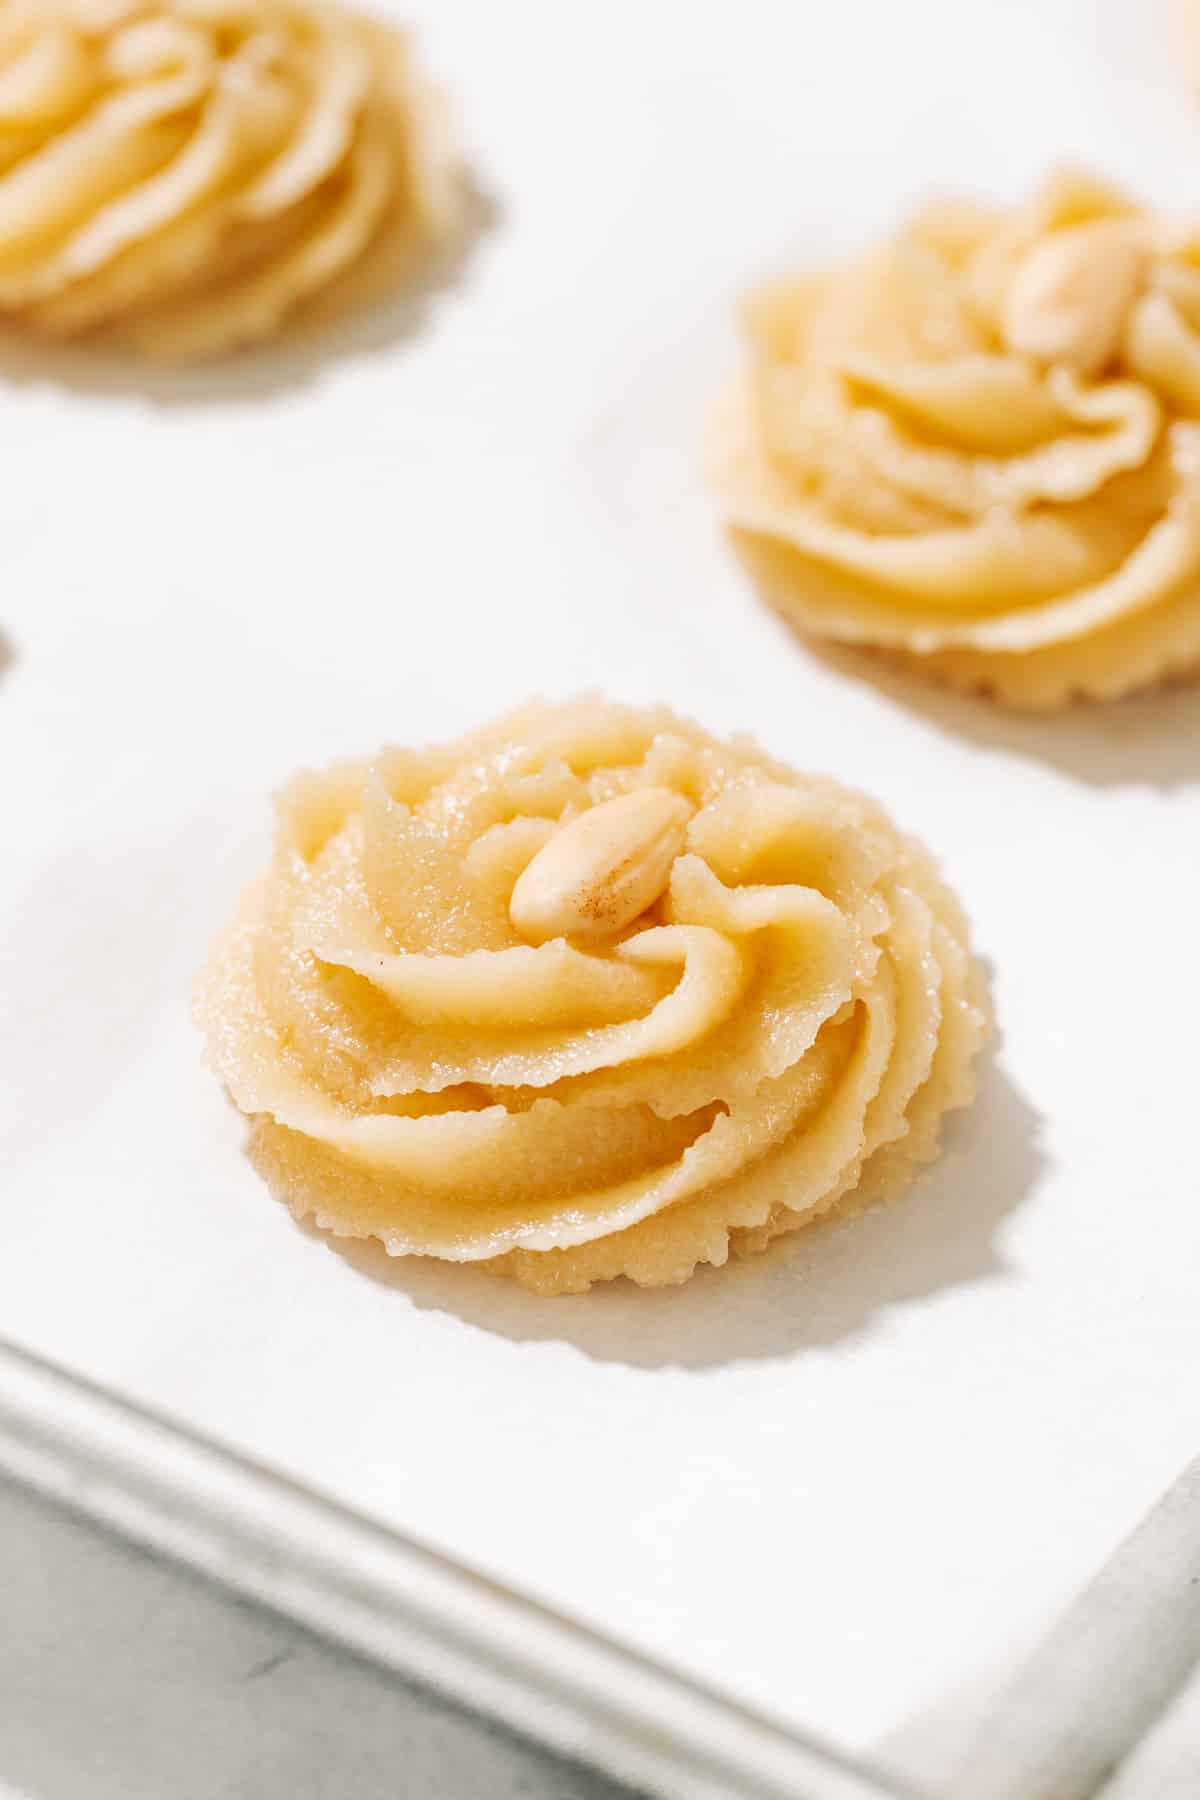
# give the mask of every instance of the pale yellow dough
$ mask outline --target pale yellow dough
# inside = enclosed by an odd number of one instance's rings
[[[820,637],[881,647],[958,686],[987,690],[1018,707],[1053,708],[1075,696],[1110,697],[1200,668],[1200,230],[1178,228],[1083,173],[1059,172],[1017,212],[945,204],[927,209],[889,244],[842,269],[765,288],[749,306],[750,364],[718,473],[736,540],[765,593],[801,630]]]
[[[924,852],[864,797],[772,762],[749,740],[720,741],[664,709],[640,711],[592,700],[530,707],[453,744],[299,776],[281,796],[274,861],[215,948],[196,1001],[212,1064],[252,1123],[250,1155],[272,1189],[296,1213],[341,1236],[379,1238],[389,1252],[485,1263],[544,1293],[576,1292],[622,1273],[645,1285],[683,1282],[702,1261],[720,1264],[839,1207],[896,1193],[936,1150],[942,1114],[971,1098],[971,1061],[985,1033],[985,1008],[961,913]],[[615,931],[590,907],[584,935],[527,941],[509,918],[514,886],[552,838],[512,917],[544,919],[583,850],[597,879],[596,830],[566,831],[582,814],[641,788],[656,793],[605,815],[650,831],[641,854],[610,855]]]
[[[443,142],[438,104],[416,74],[404,35],[339,7],[302,0],[0,0],[0,316],[53,336],[104,334],[165,358],[181,359],[220,353],[272,334],[297,307],[365,275],[372,262],[396,278],[453,232],[460,210],[460,176]]]

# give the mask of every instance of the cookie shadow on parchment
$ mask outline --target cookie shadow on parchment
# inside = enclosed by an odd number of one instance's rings
[[[387,246],[339,280],[328,293],[307,306],[271,340],[224,356],[174,366],[97,343],[58,343],[7,327],[0,330],[0,381],[17,386],[56,386],[80,395],[140,399],[159,409],[195,407],[233,402],[265,402],[281,392],[312,385],[329,365],[389,351],[422,332],[440,298],[461,285],[481,240],[499,225],[503,213],[495,197],[472,179],[467,180],[461,224],[446,245],[416,262],[405,248]]]
[[[595,1287],[586,1295],[546,1299],[486,1271],[419,1258],[390,1259],[378,1244],[322,1239],[366,1278],[390,1287],[420,1309],[446,1313],[514,1342],[562,1341],[596,1361],[649,1369],[677,1367],[695,1370],[789,1356],[867,1334],[885,1312],[957,1286],[1005,1278],[1007,1267],[1001,1242],[1005,1221],[1031,1191],[1042,1166],[1038,1118],[989,1049],[980,1061],[978,1098],[970,1109],[949,1119],[942,1156],[900,1200],[843,1221],[819,1225],[777,1241],[766,1253],[716,1269],[706,1266],[680,1288],[640,1290],[625,1279]]]
[[[1098,788],[1139,785],[1168,789],[1200,782],[1200,680],[1194,676],[1111,701],[1076,700],[1059,711],[1042,714],[1020,711],[983,695],[956,692],[920,675],[879,651],[842,646],[802,637],[782,619],[781,624],[795,638],[799,652],[809,654],[837,673],[869,685],[906,710],[923,717],[946,736],[965,740],[984,750],[1006,753],[1046,766],[1083,785]]]

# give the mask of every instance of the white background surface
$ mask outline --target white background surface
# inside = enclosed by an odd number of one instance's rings
[[[0,355],[5,671],[0,681],[0,759],[8,797],[1,921],[5,1205],[0,1211],[0,1314],[10,1335],[175,1413],[792,1721],[912,1767],[936,1713],[957,1728],[1194,1451],[1200,1237],[1194,1158],[1200,690],[1034,723],[809,655],[755,603],[721,545],[698,465],[704,422],[735,358],[731,307],[754,277],[861,242],[931,185],[1016,195],[1054,153],[1088,154],[1168,202],[1200,205],[1200,123],[1158,11],[1089,4],[610,5],[584,19],[574,7],[433,0],[407,9],[456,104],[486,205],[464,265],[423,303],[345,330],[321,353],[265,354],[227,373],[174,379],[9,348]],[[993,968],[1003,1044],[943,1161],[902,1206],[672,1292],[540,1301],[478,1273],[340,1253],[288,1223],[240,1157],[240,1124],[200,1065],[187,992],[209,937],[267,853],[270,790],[295,768],[377,745],[444,737],[534,692],[586,687],[671,701],[717,729],[754,728],[773,752],[870,788],[940,852]]]

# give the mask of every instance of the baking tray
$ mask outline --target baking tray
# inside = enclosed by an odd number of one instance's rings
[[[393,1654],[489,1705],[613,1764],[665,1792],[817,1792],[812,1743],[828,1745],[821,1780],[934,1783],[1050,1622],[1194,1453],[1200,1230],[1193,1161],[1200,691],[1030,722],[805,652],[753,599],[722,544],[701,471],[705,424],[734,364],[733,302],[756,276],[861,243],[931,187],[1015,195],[1053,155],[1087,156],[1170,202],[1187,202],[1200,125],[1159,14],[1108,6],[612,6],[600,11],[446,1],[407,9],[456,105],[479,189],[473,242],[455,270],[394,310],[220,371],[174,375],[2,346],[4,875],[0,897],[4,1124],[0,1259],[6,1462],[114,1518],[113,1489],[144,1494],[119,1522],[234,1578],[267,1514],[272,1600],[312,1617],[302,1547],[364,1610],[431,1557],[423,1628]],[[241,1123],[201,1067],[188,990],[209,938],[268,851],[268,792],[302,764],[452,734],[529,695],[593,687],[636,701],[664,698],[718,730],[754,729],[773,753],[868,788],[938,850],[990,964],[1001,1040],[943,1158],[902,1204],[663,1294],[614,1289],[549,1303],[482,1274],[332,1247],[271,1203],[241,1155]],[[669,1756],[702,1742],[691,1771],[639,1761],[638,1732]],[[219,1529],[175,1527],[217,1483]],[[486,1605],[449,1597],[487,1590],[512,1630],[498,1650]],[[546,1700],[580,1633],[567,1701]],[[465,1661],[436,1649],[444,1611]],[[120,1455],[88,1460],[111,1429]],[[499,1689],[478,1673],[517,1661]]]

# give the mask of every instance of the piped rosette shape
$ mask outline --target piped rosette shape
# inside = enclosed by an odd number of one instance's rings
[[[108,335],[163,357],[184,358],[221,352],[269,335],[302,303],[329,299],[371,264],[397,278],[453,231],[459,212],[459,176],[442,140],[438,105],[416,72],[405,36],[336,5],[277,0],[7,0],[0,7],[0,317],[52,336]]]
[[[672,713],[590,702],[525,709],[447,747],[381,756],[299,777],[282,795],[272,867],[245,897],[200,983],[198,1009],[214,1066],[252,1125],[250,1155],[272,1189],[296,1213],[341,1236],[379,1238],[390,1253],[486,1263],[543,1292],[577,1291],[622,1273],[643,1284],[674,1283],[839,1208],[897,1191],[936,1149],[941,1116],[971,1096],[970,1063],[985,1031],[984,1008],[961,913],[926,855],[864,797],[772,762],[750,741],[721,742]]]
[[[952,205],[930,207],[886,246],[838,270],[765,287],[748,307],[749,367],[721,459],[720,478],[735,539],[767,596],[806,634],[887,649],[956,686],[988,690],[1017,706],[1055,707],[1075,695],[1107,697],[1200,667],[1200,234],[1148,213],[1102,182],[1062,172],[1018,212]]]

